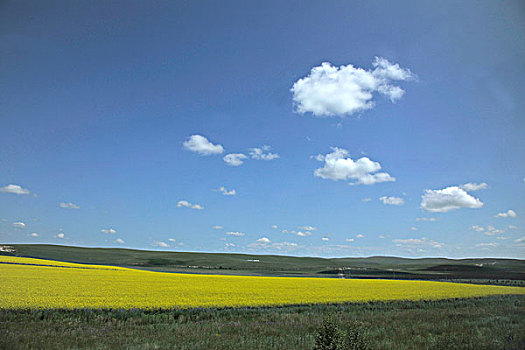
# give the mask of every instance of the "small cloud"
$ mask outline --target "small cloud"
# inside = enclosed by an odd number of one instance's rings
[[[399,206],[404,204],[404,199],[399,197],[391,197],[383,196],[378,199],[384,204],[387,205],[395,205]]]
[[[218,230],[225,228],[224,227],[219,225],[218,225],[216,225],[211,228]]]
[[[152,245],[158,247],[163,248],[167,248],[170,246],[166,243],[161,241],[154,241]]]
[[[424,221],[433,222],[437,221],[437,218],[429,217],[419,217],[414,220],[419,221]]]
[[[481,232],[485,230],[484,228],[478,225],[474,225],[470,227],[473,230],[478,231],[476,232]]]
[[[245,155],[241,153],[234,154],[232,153],[233,154],[228,154],[223,157],[224,162],[231,166],[239,166],[243,164],[243,159],[247,159],[248,157]]]
[[[499,213],[494,216],[497,218],[515,218],[517,216],[516,212],[512,210],[508,210],[507,212]]]
[[[181,200],[177,202],[177,207],[184,207],[198,210],[202,210],[205,208],[198,204],[193,204],[185,200]]]
[[[117,231],[112,228],[107,228],[109,229],[101,229],[101,232],[107,234],[115,234],[116,232]]]
[[[262,237],[258,239],[257,238],[256,242],[267,244],[271,243],[270,239],[269,239],[266,237]]]
[[[413,231],[417,231],[419,229],[416,227],[411,227],[410,229]]]
[[[274,229],[278,229],[278,226],[276,225],[272,225],[271,228]]]
[[[355,238],[364,238],[365,236],[361,234],[359,234],[355,236],[357,237]]]
[[[198,153],[201,155],[206,156],[211,155],[220,154],[224,152],[223,146],[219,144],[215,145],[212,143],[205,137],[201,135],[191,135],[188,140],[183,143],[184,148],[190,151]]]
[[[303,231],[298,231],[294,233],[298,236],[303,237],[304,237],[312,235],[313,234],[309,231],[301,232]]]
[[[451,186],[440,190],[429,190],[428,188],[422,196],[421,208],[427,211],[434,212],[447,212],[463,208],[480,208],[484,205],[479,199],[470,195],[463,189],[457,186]]]
[[[229,196],[235,196],[236,194],[236,190],[234,189],[229,190],[227,189],[223,186],[222,186],[217,189],[213,189],[212,191],[216,192],[220,192],[224,195]]]
[[[373,199],[369,197],[365,197],[367,198],[363,198],[362,201],[365,202],[369,202]]]
[[[32,237],[39,237],[39,234],[35,232],[34,232],[29,235]]]
[[[77,205],[73,203],[69,202],[67,203],[63,202],[58,205],[62,208],[71,209],[80,209],[80,206]]]
[[[168,241],[172,242],[176,242],[176,239],[172,238],[168,238]]]
[[[344,180],[355,180],[349,185],[372,185],[376,183],[396,181],[396,179],[385,172],[377,172],[383,168],[380,163],[372,161],[367,157],[360,158],[354,161],[349,155],[348,151],[342,148],[332,147],[333,152],[325,155],[320,155],[313,157],[319,161],[324,161],[324,167],[314,170],[314,176],[335,181]]]
[[[496,227],[488,225],[486,229],[484,233],[484,234],[489,236],[493,236],[501,234],[505,232],[505,230],[494,228]]]
[[[62,233],[58,233],[56,236],[55,234],[55,238],[63,239],[65,238],[65,234],[61,232]]]
[[[476,191],[488,188],[488,186],[485,182],[479,184],[473,183],[467,183],[463,185],[462,185],[459,187],[463,189],[466,191]]]
[[[14,222],[13,221],[12,226],[19,229],[24,229],[26,226],[27,225],[23,222]]]
[[[398,239],[394,239],[393,242],[397,244],[395,245],[397,246],[404,249],[414,249],[422,247],[441,248],[444,246],[444,243],[438,242],[424,237],[422,238],[418,238]]]
[[[231,248],[237,246],[233,243],[225,243],[225,248]]]
[[[301,230],[312,231],[316,231],[317,229],[316,227],[310,226],[298,226],[300,227],[296,227]]]
[[[328,241],[331,240],[327,237],[322,237],[321,240],[324,241]]]
[[[508,229],[517,229],[518,227],[514,225],[510,225],[509,224]]]
[[[485,249],[494,248],[499,246],[499,243],[478,243],[480,244],[476,244],[475,247]]]
[[[525,236],[522,237],[515,240],[513,241],[516,243],[520,243],[525,242]]]
[[[260,148],[250,148],[250,152],[249,153],[252,159],[259,160],[265,160],[267,161],[279,158],[281,157],[278,154],[269,152],[271,148],[270,146],[266,145],[265,145]]]
[[[239,237],[245,236],[245,233],[239,232],[226,232],[227,235]]]
[[[120,244],[125,244],[125,241],[120,238],[117,238],[115,241],[115,243]]]
[[[353,238],[348,238],[344,241],[349,242],[353,242],[356,240]]]
[[[9,184],[3,187],[0,187],[0,193],[10,193],[20,195],[27,195],[31,193],[28,189],[23,188],[19,185],[13,184]]]

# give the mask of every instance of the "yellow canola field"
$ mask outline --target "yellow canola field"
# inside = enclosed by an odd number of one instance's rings
[[[485,296],[497,294],[525,294],[525,288],[422,281],[309,278],[200,275],[162,273],[107,266],[66,263],[36,259],[0,256],[0,308],[18,309],[23,308],[118,308],[131,309],[215,307],[266,306],[275,305],[400,300],[428,300]]]

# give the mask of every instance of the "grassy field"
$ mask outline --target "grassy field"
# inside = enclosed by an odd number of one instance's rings
[[[343,279],[207,275],[177,274],[147,271],[119,267],[70,263],[30,258],[0,256],[0,273],[2,280],[0,287],[0,308],[20,309],[27,308],[39,309],[46,308],[115,308],[134,309],[216,307],[244,307],[301,304],[402,300],[429,300],[474,297],[501,294],[525,294],[525,288],[515,287],[479,285],[446,282],[372,279]]]
[[[326,315],[332,315],[341,327],[354,322],[361,323],[370,349],[525,349],[525,298],[517,296],[494,296],[482,298],[434,301],[397,302],[257,308],[170,310],[37,310],[0,310],[0,349],[73,349],[82,348],[105,349],[312,349],[316,332]]]
[[[525,261],[512,259],[465,259],[457,260],[440,258],[410,259],[391,257],[348,258],[332,259],[267,255],[200,253],[148,251],[124,249],[88,248],[48,245],[12,245],[16,251],[12,255],[90,264],[117,265],[158,271],[225,274],[297,276],[335,277],[343,273],[346,277],[447,280],[452,279],[496,281],[504,281],[511,285],[520,284],[525,278]]]

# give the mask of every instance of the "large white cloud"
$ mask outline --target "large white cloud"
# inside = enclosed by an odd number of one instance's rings
[[[401,98],[405,91],[398,86],[391,83],[395,81],[406,81],[416,77],[409,70],[401,68],[398,64],[393,64],[384,58],[376,57],[373,63],[374,70],[368,70],[356,67],[351,64],[344,66],[337,67],[328,62],[324,62],[319,66],[313,67],[309,75],[296,81],[291,89],[297,112],[304,114],[309,112],[318,117],[351,115],[374,107],[373,97],[376,92],[386,96],[393,102]]]
[[[192,135],[188,140],[183,143],[183,146],[187,149],[191,151],[199,153],[199,154],[207,156],[208,155],[220,154],[224,152],[224,149],[222,145],[218,144],[215,145],[212,143],[205,137],[201,135]]]
[[[427,211],[434,212],[447,212],[462,208],[480,208],[484,205],[479,199],[472,196],[463,189],[457,186],[451,186],[440,190],[429,190],[428,188],[422,196],[421,208]]]
[[[228,165],[233,166],[239,166],[243,164],[243,159],[249,158],[244,154],[240,153],[236,153],[238,154],[228,154],[223,157],[223,159]]]
[[[381,168],[380,163],[373,161],[366,157],[359,158],[355,161],[351,159],[347,150],[341,148],[333,147],[333,152],[326,155],[317,155],[314,159],[325,162],[324,167],[316,169],[314,173],[315,176],[336,181],[341,180],[356,180],[349,184],[359,184],[372,185],[376,183],[395,181],[395,178],[385,172],[378,172]]]
[[[9,184],[3,187],[0,187],[0,192],[6,193],[10,193],[20,195],[25,195],[30,194],[30,191],[27,189],[23,188],[19,185],[11,184]]]

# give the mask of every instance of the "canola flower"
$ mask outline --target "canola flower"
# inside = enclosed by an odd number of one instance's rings
[[[454,298],[476,297],[500,294],[525,294],[525,288],[424,281],[382,280],[272,277],[174,274],[137,270],[119,267],[79,264],[28,258],[0,256],[0,308],[8,309],[99,308],[145,309],[168,308],[269,306],[299,304],[407,300],[432,300]]]

